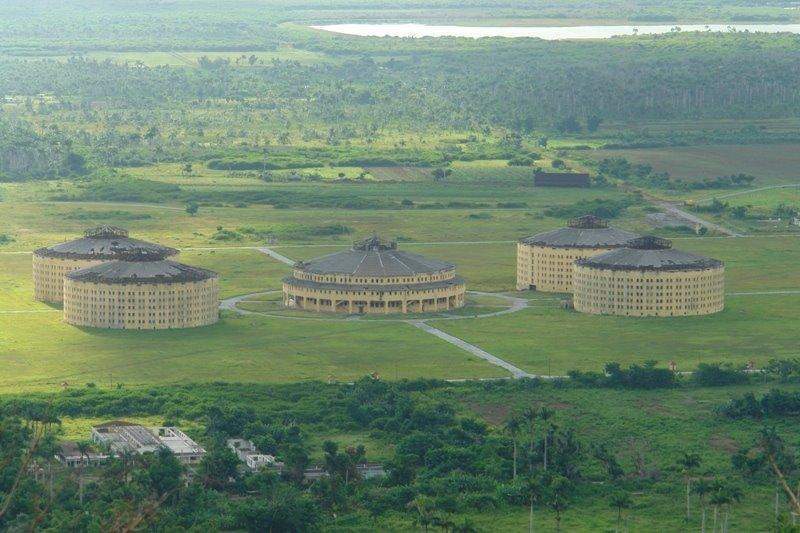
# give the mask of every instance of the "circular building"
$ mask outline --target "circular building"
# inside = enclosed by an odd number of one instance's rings
[[[63,302],[63,292],[64,276],[70,272],[117,259],[120,254],[135,248],[148,250],[169,256],[177,254],[178,250],[128,237],[127,229],[104,225],[86,230],[82,238],[35,250],[33,254],[33,266],[34,296],[36,300],[53,303]]]
[[[572,293],[573,264],[576,260],[586,258],[618,248],[639,235],[630,232],[610,227],[606,221],[592,215],[587,215],[569,221],[566,227],[542,233],[520,240],[517,245],[517,290],[535,290],[545,292]]]
[[[649,236],[635,239],[622,248],[575,262],[573,306],[576,310],[587,313],[632,316],[678,316],[712,314],[724,309],[724,266],[721,261],[673,249],[669,240]]]
[[[395,242],[386,242],[374,237],[355,244],[352,249],[324,256],[308,262],[299,262],[295,264],[292,275],[283,279],[283,297],[285,307],[322,312],[351,313],[406,313],[439,311],[457,308],[464,306],[465,281],[456,274],[455,265],[419,255],[398,250]]]
[[[118,260],[103,263],[69,273],[64,280],[64,320],[68,323],[79,326],[120,329],[164,329],[197,327],[215,323],[218,319],[218,276],[215,272],[167,260],[166,252],[147,249],[132,249],[120,255]]]

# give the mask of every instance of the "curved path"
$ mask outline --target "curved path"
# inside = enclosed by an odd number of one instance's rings
[[[499,316],[520,311],[528,307],[529,301],[525,299],[511,296],[505,294],[468,291],[469,294],[494,297],[510,302],[510,307],[495,312],[473,315],[456,315],[416,319],[388,319],[374,320],[375,323],[384,323],[388,321],[407,323],[490,363],[506,370],[512,374],[513,378],[530,378],[535,376],[492,354],[474,345],[430,325],[427,321],[440,320],[451,320],[483,318]],[[348,321],[353,319],[314,317],[299,317],[245,310],[238,307],[240,303],[253,297],[278,293],[281,291],[274,290],[241,295],[220,301],[220,309],[234,312],[241,315],[255,315],[295,320],[335,321],[339,322]]]

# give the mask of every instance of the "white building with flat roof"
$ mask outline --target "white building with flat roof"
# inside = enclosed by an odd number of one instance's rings
[[[284,468],[284,463],[276,461],[276,458],[272,455],[259,453],[257,449],[252,441],[244,439],[229,439],[226,444],[250,470],[258,470],[264,467],[280,471]]]
[[[123,421],[114,421],[92,427],[91,437],[93,441],[106,447],[115,454],[128,453],[142,454],[155,451],[162,447],[167,447],[183,464],[193,464],[199,462],[206,451],[183,432],[174,427],[166,427],[148,428],[141,425]]]

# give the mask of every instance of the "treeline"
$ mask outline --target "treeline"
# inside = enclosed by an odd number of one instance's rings
[[[31,179],[50,179],[64,177],[82,176],[88,172],[85,157],[74,150],[70,139],[56,131],[40,134],[34,131],[25,122],[4,120],[0,116],[0,181],[21,181]]]
[[[570,132],[585,127],[590,130],[604,120],[636,121],[649,119],[756,118],[796,116],[800,99],[800,50],[797,37],[742,34],[660,35],[656,36],[585,43],[490,39],[468,44],[460,40],[414,43],[407,53],[405,41],[310,37],[308,44],[323,53],[341,52],[342,61],[303,64],[293,61],[275,61],[258,68],[243,68],[222,64],[212,69],[181,67],[156,67],[75,59],[66,62],[5,60],[0,63],[0,93],[15,95],[53,94],[72,105],[103,99],[133,109],[195,101],[208,107],[213,99],[238,102],[241,106],[307,125],[311,122],[377,128],[391,126],[420,129],[429,126],[478,130],[487,125],[497,125],[525,132],[550,128]],[[387,61],[382,57],[391,50],[393,57]],[[399,42],[397,51],[390,45]]]

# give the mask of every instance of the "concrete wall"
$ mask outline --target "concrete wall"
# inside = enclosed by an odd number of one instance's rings
[[[724,309],[724,267],[700,270],[678,271],[634,271],[601,269],[575,265],[573,303],[576,310],[587,313],[632,316],[682,316],[712,314]]]
[[[219,317],[218,280],[213,278],[197,282],[186,282],[163,284],[107,284],[75,281],[67,278],[64,284],[64,321],[77,326],[119,329],[164,329],[197,327],[216,323]]]
[[[51,303],[61,303],[63,299],[63,289],[64,279],[67,274],[73,271],[103,263],[103,260],[79,260],[47,257],[38,255],[34,253],[32,262],[33,266],[34,296],[35,300]]]
[[[615,249],[614,247],[589,248],[561,248],[527,244],[519,242],[517,246],[517,290],[529,290],[533,285],[538,292],[572,293],[573,266],[576,260],[591,257]]]

